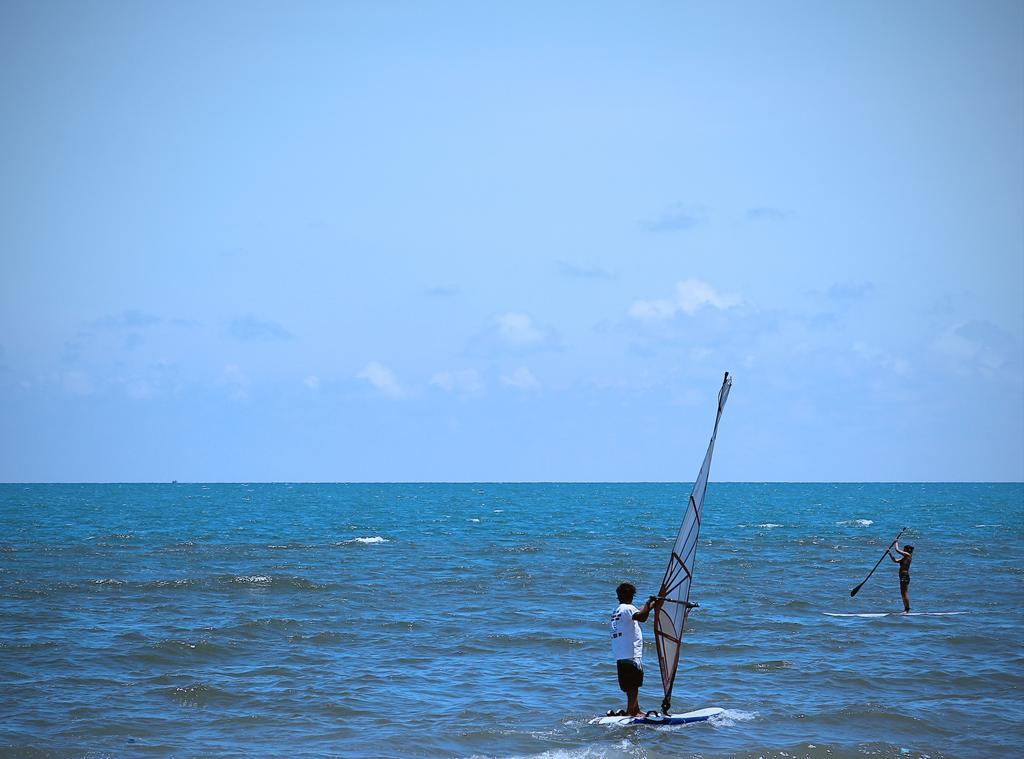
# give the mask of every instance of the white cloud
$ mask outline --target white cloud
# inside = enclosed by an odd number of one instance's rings
[[[1020,354],[1019,346],[1008,332],[987,321],[974,320],[956,324],[950,327],[937,337],[933,343],[933,349],[949,363],[953,370],[961,374],[969,374],[975,372],[990,375],[1002,370],[1011,364],[1011,356]]]
[[[529,369],[525,367],[519,367],[508,375],[504,375],[500,378],[502,383],[523,390],[535,390],[540,388],[540,383]]]
[[[477,395],[482,391],[483,387],[479,374],[474,368],[465,370],[437,372],[431,379],[431,383],[448,392],[463,395]]]
[[[905,376],[910,372],[911,364],[907,359],[889,354],[858,341],[851,346],[853,352],[865,360],[900,376]]]
[[[641,320],[654,321],[664,320],[672,317],[678,310],[677,306],[674,302],[666,300],[651,300],[649,301],[637,301],[632,304],[629,311],[630,315]]]
[[[357,374],[358,378],[366,380],[376,389],[384,395],[391,398],[402,398],[405,394],[394,374],[390,369],[375,361],[371,361]]]
[[[258,319],[251,315],[246,315],[232,320],[228,326],[228,334],[236,339],[244,341],[259,341],[292,340],[292,335],[286,329],[276,322]]]
[[[537,323],[530,315],[520,312],[506,312],[492,318],[483,331],[472,338],[467,348],[469,355],[492,358],[503,355],[514,354],[521,354],[560,349],[560,340],[557,332],[551,327]]]
[[[312,390],[318,390],[320,387],[320,380],[318,376],[310,375],[304,378],[303,383],[306,387]]]
[[[704,306],[707,305],[719,310],[724,310],[736,306],[741,302],[738,297],[719,294],[710,284],[702,281],[689,279],[677,284],[677,299],[683,311],[691,315]]]
[[[517,346],[526,346],[539,343],[545,338],[543,332],[535,326],[531,318],[525,314],[510,312],[497,317],[498,327],[498,333],[503,340],[510,344]]]
[[[742,301],[738,297],[719,293],[709,284],[700,280],[688,279],[677,283],[674,297],[670,299],[640,300],[633,303],[628,311],[631,317],[647,321],[663,321],[682,313],[692,316],[703,308],[708,307],[718,310],[725,310],[739,305]]]

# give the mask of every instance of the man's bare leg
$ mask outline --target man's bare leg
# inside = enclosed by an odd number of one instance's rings
[[[641,711],[638,702],[638,688],[627,690],[627,710],[626,708],[627,715],[635,717],[641,715]]]
[[[909,596],[909,592],[908,588],[901,589],[901,594],[905,609],[905,613],[909,613],[911,610],[911,606]]]

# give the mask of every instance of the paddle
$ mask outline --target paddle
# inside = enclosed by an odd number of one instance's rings
[[[902,535],[908,528],[904,527],[897,535],[889,545],[876,564],[861,583],[852,589],[850,593],[851,597],[855,596],[860,589],[867,581]]]

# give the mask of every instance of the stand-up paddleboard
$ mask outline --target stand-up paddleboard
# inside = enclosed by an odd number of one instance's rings
[[[716,417],[712,434],[700,471],[692,489],[657,598],[659,602],[655,607],[654,631],[664,695],[661,712],[648,712],[649,716],[636,717],[622,716],[602,716],[591,720],[591,724],[617,725],[675,725],[704,721],[724,712],[722,708],[712,707],[677,715],[670,713],[671,697],[679,663],[683,629],[690,610],[697,605],[689,602],[690,589],[701,521],[701,513],[707,490],[712,458],[721,416],[732,385],[730,375],[726,372],[719,392]]]
[[[638,717],[622,716],[610,716],[598,717],[591,720],[590,724],[614,726],[647,725],[679,725],[706,721],[716,716],[724,713],[724,709],[714,707],[678,714],[665,715],[652,712],[647,715]]]
[[[868,613],[834,613],[824,612],[825,616],[845,618],[870,618],[916,616],[946,616],[967,614],[967,611],[954,611],[950,612],[890,612]]]

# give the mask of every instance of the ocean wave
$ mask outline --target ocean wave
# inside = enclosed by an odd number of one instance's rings
[[[172,544],[159,546],[153,549],[153,553],[195,553],[198,547],[194,541],[180,541]]]
[[[725,709],[723,713],[712,717],[709,721],[714,727],[728,727],[733,726],[737,723],[755,720],[758,713],[735,709]]]
[[[164,580],[132,581],[109,578],[91,578],[85,582],[92,586],[129,589],[136,591],[159,590],[170,588],[185,588],[201,582],[192,578],[180,578]]]
[[[522,553],[526,553],[530,554],[539,553],[542,549],[539,547],[534,545],[526,544],[527,545],[507,546],[500,547],[498,550],[504,553],[511,553],[515,554]]]
[[[289,636],[288,640],[293,643],[310,644],[324,644],[343,643],[351,639],[351,635],[345,633],[329,631],[322,631],[317,633],[307,634],[296,634]]]
[[[59,643],[52,641],[4,641],[0,640],[0,650],[9,650],[28,651],[41,650],[56,647]]]
[[[533,580],[533,575],[526,569],[522,567],[507,567],[496,573],[497,579],[501,581],[513,581],[528,582]]]
[[[880,730],[905,730],[920,729],[926,726],[933,728],[939,726],[922,717],[893,710],[890,705],[873,702],[866,702],[855,705],[848,705],[838,709],[824,708],[817,713],[812,715],[816,722],[825,726],[834,725],[847,725],[851,723],[863,723],[869,721],[879,725]],[[864,678],[865,687],[871,687],[872,682],[870,678]]]
[[[873,520],[867,519],[850,519],[837,522],[836,526],[870,526],[874,524]]]
[[[759,672],[769,672],[787,669],[792,667],[792,663],[785,660],[772,660],[768,661],[758,662],[748,664],[744,664],[741,668],[748,671]]]
[[[229,584],[255,587],[260,588],[310,590],[319,590],[327,587],[300,576],[294,575],[264,575],[225,575],[218,578],[221,582]]]
[[[624,757],[647,757],[649,753],[642,747],[627,738],[613,745],[595,745],[569,749],[565,748],[554,749],[531,755],[512,754],[513,759],[620,759]],[[539,740],[551,740],[551,735],[543,733],[535,733],[533,737]],[[487,759],[491,755],[481,754],[473,754],[468,759]],[[657,728],[662,731],[669,731],[673,728]]]
[[[272,576],[260,575],[253,575],[251,576],[234,576],[231,578],[231,582],[242,584],[270,584],[273,580]]]
[[[200,682],[168,689],[164,692],[174,700],[186,706],[203,706],[213,702],[233,699],[232,694],[213,686]]]
[[[229,647],[205,638],[193,640],[177,638],[168,638],[148,644],[143,651],[130,654],[129,658],[143,662],[153,662],[162,664],[190,662],[196,659],[207,660],[219,660],[229,653]]]
[[[249,620],[237,624],[220,627],[202,627],[203,632],[210,633],[220,636],[236,637],[240,635],[248,636],[255,632],[282,630],[290,629],[300,625],[299,621],[289,618],[274,617]]]
[[[377,710],[362,708],[347,702],[327,701],[319,704],[319,708],[326,712],[334,718],[343,717],[369,717],[378,713]]]
[[[189,578],[176,578],[178,579],[166,580],[159,580],[148,583],[144,583],[143,587],[149,587],[158,589],[169,588],[181,588],[188,587],[195,584],[196,580]]]
[[[410,632],[430,627],[432,623],[417,619],[412,619],[405,618],[401,619],[384,620],[379,623],[382,630],[397,630],[405,632]]]
[[[132,533],[109,533],[100,535],[92,536],[87,540],[100,542],[101,545],[104,541],[126,541],[134,539],[135,535]]]
[[[772,529],[777,528],[785,526],[777,523],[772,523],[763,523],[756,526],[767,529]]]
[[[335,545],[358,544],[364,544],[368,545],[373,544],[379,544],[392,542],[381,536],[371,536],[369,537],[358,537],[336,543]]]
[[[590,641],[564,636],[556,636],[535,632],[521,634],[498,633],[487,635],[485,639],[505,646],[515,646],[524,648],[531,645],[536,645],[556,649],[569,649],[588,645]]]

